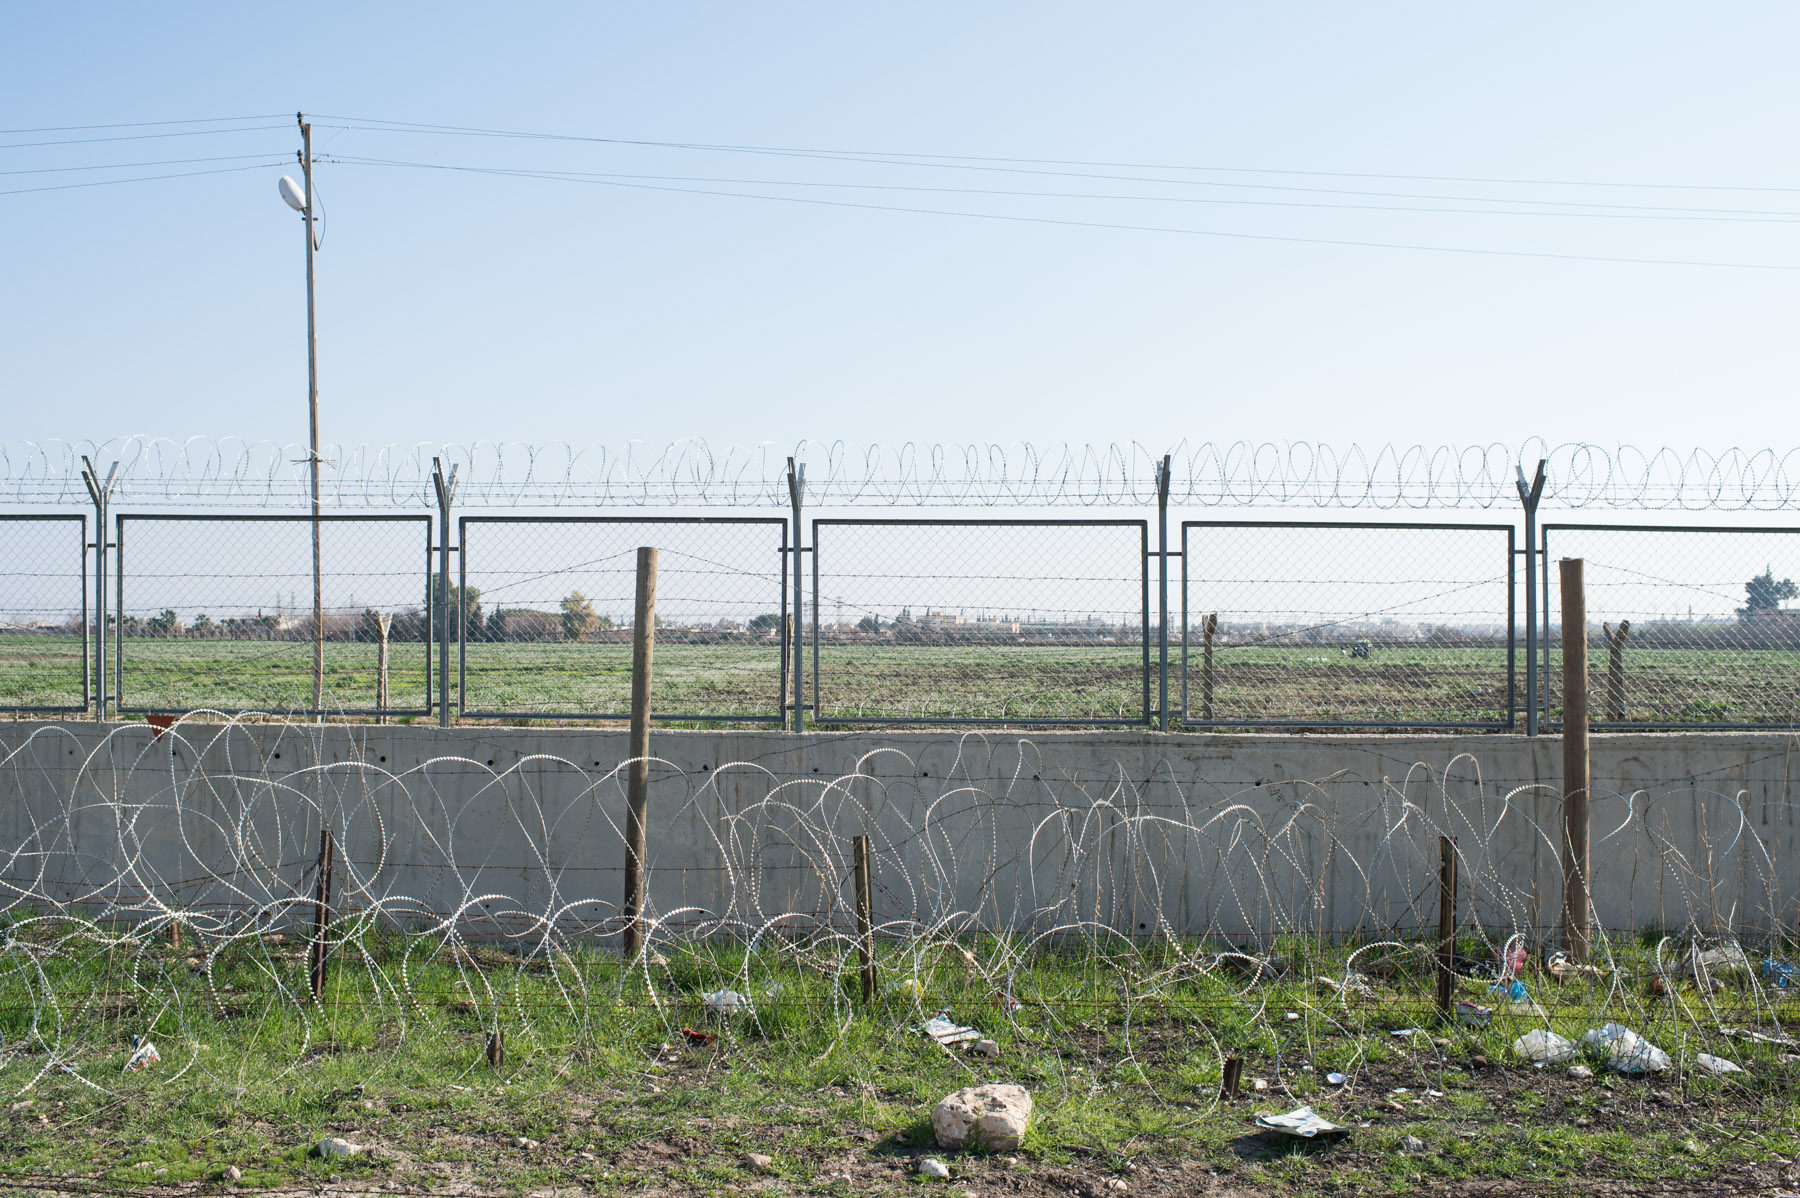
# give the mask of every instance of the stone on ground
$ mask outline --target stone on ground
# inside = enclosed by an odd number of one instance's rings
[[[992,1150],[1011,1150],[1021,1147],[1033,1110],[1032,1097],[1023,1087],[1010,1084],[989,1084],[958,1090],[940,1101],[933,1109],[932,1121],[937,1143],[942,1148],[956,1151],[976,1144]]]

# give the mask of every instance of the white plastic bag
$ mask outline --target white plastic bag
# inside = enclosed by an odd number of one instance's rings
[[[1632,1031],[1620,1025],[1609,1023],[1585,1033],[1582,1042],[1598,1050],[1615,1070],[1624,1073],[1660,1072],[1669,1069],[1671,1062],[1667,1054]]]
[[[1575,1043],[1547,1029],[1533,1029],[1514,1041],[1512,1048],[1515,1053],[1535,1063],[1554,1064],[1563,1064],[1573,1060],[1578,1051]]]

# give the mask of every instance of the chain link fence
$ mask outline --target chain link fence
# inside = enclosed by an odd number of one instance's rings
[[[384,716],[424,714],[430,710],[429,682],[432,666],[430,520],[423,516],[320,516],[322,621],[314,622],[313,517],[300,515],[130,515],[117,517],[115,610],[111,617],[112,699],[121,713],[179,713],[197,709]],[[313,705],[314,645],[323,642],[321,702]]]
[[[1591,721],[1596,728],[1787,727],[1800,722],[1800,612],[1787,605],[1800,595],[1800,529],[1549,524],[1542,529],[1545,559],[1543,662],[1546,723],[1560,725],[1563,659],[1557,560],[1584,558]]]
[[[88,597],[88,522],[84,516],[24,515],[0,517],[0,628],[0,710],[23,713],[53,713],[85,710],[89,704],[91,670]]]
[[[459,639],[457,704],[461,714],[479,718],[625,719],[630,713],[637,547],[658,547],[658,569],[652,710],[660,721],[780,723],[786,684],[787,522],[778,518],[546,518],[465,517],[460,520],[461,576],[451,590],[451,636]]]
[[[1148,523],[1144,521],[892,519],[813,521],[812,666],[812,715],[819,723],[1075,723],[1091,725],[1144,723],[1151,715]]]
[[[1515,673],[1512,608],[1513,529],[1504,525],[1199,521],[1182,523],[1180,695],[1183,722],[1195,726],[1371,726],[1505,728],[1512,726]]]

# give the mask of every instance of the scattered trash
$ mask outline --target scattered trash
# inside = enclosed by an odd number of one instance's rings
[[[1458,1020],[1465,1025],[1480,1028],[1491,1024],[1493,1013],[1492,1008],[1469,1002],[1456,1002],[1456,1011]]]
[[[1294,1022],[1300,1020],[1300,1016],[1297,1012],[1291,1011],[1287,1011],[1283,1017],[1284,1021],[1289,1022]]]
[[[1599,978],[1603,976],[1602,970],[1590,964],[1577,963],[1565,952],[1557,951],[1547,956],[1545,969],[1556,980],[1560,982],[1582,977]]]
[[[1523,1003],[1529,1001],[1528,991],[1523,981],[1516,979],[1496,982],[1489,987],[1489,992],[1500,996],[1503,1000],[1514,1003]]]
[[[124,1072],[131,1073],[147,1070],[161,1061],[160,1055],[154,1043],[134,1035],[132,1040],[133,1050],[124,1067]]]
[[[1720,946],[1700,952],[1692,957],[1683,968],[1683,972],[1697,975],[1727,972],[1750,972],[1750,961],[1742,949],[1735,943],[1727,943]]]
[[[1719,1031],[1722,1036],[1744,1039],[1752,1042],[1789,1047],[1793,1047],[1800,1043],[1792,1037],[1780,1034],[1769,1034],[1760,1031],[1721,1027]]]
[[[720,990],[702,995],[705,1004],[715,1013],[724,1016],[730,1016],[742,1011],[751,1011],[751,1002],[747,996],[732,990]]]
[[[1254,1121],[1258,1127],[1286,1135],[1311,1139],[1322,1134],[1346,1132],[1350,1129],[1331,1123],[1320,1116],[1310,1107],[1300,1107],[1284,1115],[1262,1112],[1256,1114]]]
[[[1577,1064],[1571,1066],[1567,1071],[1570,1078],[1578,1080],[1583,1080],[1592,1079],[1593,1075],[1592,1069],[1584,1065]]]
[[[1323,991],[1343,1000],[1353,997],[1372,999],[1378,996],[1373,988],[1361,974],[1349,971],[1342,980],[1323,975],[1316,977],[1316,985]]]
[[[938,1043],[946,1047],[958,1044],[975,1042],[983,1039],[982,1035],[976,1028],[956,1024],[949,1016],[948,1010],[943,1010],[937,1015],[927,1020],[918,1030],[928,1035]]]
[[[924,988],[921,982],[916,978],[908,978],[895,982],[890,988],[890,994],[895,997],[907,1000],[917,1001],[923,998]]]
[[[1254,1091],[1266,1091],[1269,1087],[1268,1079],[1260,1078],[1253,1078],[1251,1086]]]
[[[1800,968],[1788,963],[1772,959],[1766,959],[1760,964],[1763,979],[1778,988],[1786,989],[1800,983]]]
[[[1414,1027],[1409,1028],[1397,1029],[1389,1032],[1390,1035],[1396,1037],[1410,1037],[1416,1035],[1428,1035],[1425,1029]]]
[[[1009,1013],[1015,1013],[1023,1009],[1023,1003],[1009,993],[1002,991],[996,991],[994,997],[997,1003],[1002,1010]]]
[[[1527,953],[1522,941],[1515,937],[1499,953],[1499,971],[1502,978],[1513,976],[1522,971],[1527,959]]]
[[[702,1047],[711,1046],[718,1038],[716,1034],[693,1029],[684,1025],[680,1030],[688,1043],[695,1046]]]
[[[661,953],[652,951],[647,958],[648,963],[651,967],[660,969],[667,968],[670,963],[667,957]]]
[[[1327,1073],[1325,1080],[1330,1084],[1336,1086],[1343,1086],[1348,1080],[1345,1074],[1337,1072]]]
[[[950,1170],[944,1162],[936,1158],[927,1157],[921,1160],[917,1167],[918,1172],[926,1176],[941,1180],[948,1179],[950,1175]]]
[[[772,999],[776,998],[782,993],[783,989],[781,982],[771,981],[762,986],[762,992],[765,997]]]
[[[1670,1068],[1670,1058],[1664,1052],[1625,1027],[1611,1022],[1583,1034],[1583,1042],[1598,1051],[1616,1071],[1627,1073],[1659,1072]]]
[[[326,1137],[320,1143],[318,1149],[320,1157],[327,1158],[348,1157],[358,1155],[364,1151],[363,1146],[355,1144],[338,1137]]]
[[[1716,1076],[1745,1072],[1742,1068],[1730,1060],[1705,1053],[1701,1053],[1696,1056],[1696,1064],[1703,1070]]]
[[[1515,1053],[1535,1063],[1562,1064],[1573,1060],[1579,1050],[1575,1043],[1553,1032],[1543,1029],[1533,1029],[1514,1041],[1511,1047]]]

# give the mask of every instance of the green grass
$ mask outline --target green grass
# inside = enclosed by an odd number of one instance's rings
[[[1141,646],[957,646],[826,643],[820,653],[816,696],[810,645],[804,679],[820,723],[881,719],[1134,721],[1144,714]],[[1223,647],[1216,653],[1212,691],[1214,717],[1225,724],[1290,721],[1497,724],[1507,719],[1505,651],[1479,648],[1381,647],[1364,660],[1334,648]],[[304,642],[128,638],[125,643],[122,686],[126,708],[288,711],[311,702],[311,645]],[[1800,718],[1800,651],[1675,649],[1627,653],[1626,723],[1793,723]],[[467,709],[520,715],[623,713],[629,708],[631,646],[620,644],[470,644],[466,664]],[[783,666],[776,644],[692,645],[670,640],[656,646],[652,707],[668,716],[774,717],[782,710]],[[78,705],[81,698],[81,651],[76,637],[0,637],[0,705]],[[371,643],[328,643],[325,648],[327,705],[346,711],[375,705],[377,651]],[[396,642],[391,649],[390,694],[394,709],[424,708],[427,697],[424,645]],[[1187,701],[1191,719],[1203,720],[1205,697],[1199,653],[1191,652]],[[1591,676],[1595,719],[1604,716],[1604,662],[1596,659]],[[1182,699],[1178,645],[1171,659],[1171,703]],[[1543,693],[1559,694],[1560,654],[1553,654]],[[452,689],[458,684],[453,646]]]
[[[307,1003],[300,945],[250,939],[220,947],[200,969],[160,938],[139,942],[51,921],[15,925],[0,989],[6,1153],[0,1186],[58,1174],[123,1188],[217,1178],[236,1164],[246,1187],[316,1187],[328,1178],[521,1194],[555,1185],[618,1194],[657,1184],[724,1195],[755,1183],[740,1154],[767,1153],[783,1186],[821,1192],[910,1193],[915,1159],[929,1150],[929,1106],[949,1090],[982,1081],[1015,1081],[1033,1090],[1039,1109],[1022,1153],[943,1155],[971,1185],[1128,1178],[1133,1193],[1193,1192],[1209,1170],[1269,1194],[1386,1193],[1477,1178],[1570,1190],[1595,1179],[1709,1182],[1749,1164],[1772,1186],[1768,1160],[1800,1151],[1799,1070],[1770,1047],[1719,1039],[1692,990],[1651,1005],[1630,988],[1558,988],[1535,972],[1528,979],[1566,1036],[1615,1017],[1674,1051],[1727,1053],[1750,1072],[1725,1080],[1687,1075],[1580,1081],[1512,1059],[1506,1045],[1531,1021],[1502,1015],[1491,1028],[1438,1027],[1430,1013],[1429,971],[1405,969],[1377,983],[1379,997],[1347,1006],[1324,997],[1308,975],[1343,965],[1343,950],[1291,939],[1277,948],[1295,967],[1278,983],[1253,986],[1186,964],[1201,945],[1064,946],[1021,954],[1019,944],[992,938],[888,948],[880,964],[884,982],[919,977],[923,1003],[889,994],[865,1007],[850,976],[838,976],[842,942],[665,947],[669,962],[631,971],[597,950],[521,962],[489,947],[458,958],[412,938],[340,925],[326,1000]],[[1251,1113],[1304,1103],[1355,1129],[1341,1142],[1296,1145],[1256,1132]],[[913,1029],[939,1007],[993,1035],[1003,1052],[995,1061],[946,1053]],[[1272,1088],[1230,1103],[1215,1102],[1223,1058],[1234,1055]],[[752,995],[755,1014],[716,1018],[698,996],[726,985]],[[120,1073],[134,1032],[156,1040],[164,1062],[146,1073]],[[327,1163],[309,1153],[325,1134],[373,1145],[371,1155]],[[1800,1018],[1800,1003],[1785,998],[1741,1021]],[[482,1051],[490,1030],[504,1032],[507,1059],[493,1070]],[[1008,1016],[993,996],[1004,985],[1024,1004]],[[718,1034],[712,1045],[689,1044],[684,1025]],[[1387,1030],[1414,1022],[1432,1032],[1397,1040]],[[1405,1134],[1425,1140],[1423,1155],[1396,1151]],[[1354,1075],[1348,1090],[1323,1081],[1332,1069]]]

